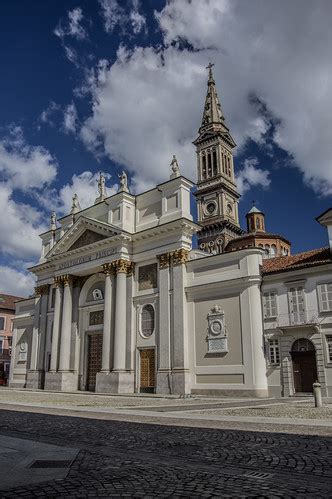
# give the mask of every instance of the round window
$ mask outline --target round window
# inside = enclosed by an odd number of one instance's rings
[[[207,202],[206,208],[206,212],[210,215],[214,214],[214,213],[216,210],[216,203],[214,202],[209,202],[208,204]]]

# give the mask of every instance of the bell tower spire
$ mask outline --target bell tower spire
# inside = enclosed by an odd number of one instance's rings
[[[202,229],[198,235],[198,241],[201,249],[214,253],[223,253],[229,241],[243,233],[239,225],[238,212],[238,201],[240,197],[235,182],[233,158],[233,150],[236,146],[235,142],[230,133],[218,96],[212,68],[215,64],[209,63],[206,69],[208,70],[207,91],[201,125],[198,131],[198,138],[193,142],[196,147],[198,176],[196,198],[198,209],[198,222],[202,225]]]

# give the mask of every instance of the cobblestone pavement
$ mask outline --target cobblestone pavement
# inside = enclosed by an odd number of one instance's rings
[[[71,467],[66,478],[44,482],[37,485],[21,487],[0,492],[0,498],[39,497],[55,498],[102,497],[266,497],[331,497],[332,483],[332,438],[318,436],[180,427],[88,419],[11,411],[0,411],[0,433],[12,436],[79,448],[80,452]]]

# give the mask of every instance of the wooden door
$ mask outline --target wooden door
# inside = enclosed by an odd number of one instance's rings
[[[317,371],[315,353],[314,351],[308,351],[306,352],[294,352],[292,355],[293,359],[293,363],[294,385],[295,392],[304,392],[308,393],[313,391],[313,384],[317,379]]]
[[[102,364],[102,334],[98,333],[99,334],[93,334],[88,336],[88,355],[87,378],[87,390],[91,391],[95,391],[96,381],[96,374],[101,370]]]
[[[155,388],[155,353],[154,349],[146,349],[140,351],[140,392],[154,392]]]

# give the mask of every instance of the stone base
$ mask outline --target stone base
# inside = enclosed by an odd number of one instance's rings
[[[37,371],[39,370],[33,371],[32,370],[27,372],[26,387],[26,388],[31,389],[40,389],[44,388],[44,384],[45,374],[43,371]]]
[[[96,393],[101,388],[101,392],[116,393],[134,393],[134,373],[125,371],[113,372],[107,373],[97,373]]]
[[[51,371],[46,373],[45,380],[45,390],[54,391],[74,391],[78,390],[78,377],[77,373],[69,372],[53,372]]]
[[[112,393],[113,383],[113,379],[111,375],[113,373],[109,372],[98,372],[96,376],[96,385],[95,392],[100,393]]]
[[[176,395],[180,395],[191,394],[191,385],[190,372],[187,370],[174,370],[171,374],[172,384],[171,382],[172,391],[171,393]]]
[[[159,370],[157,373],[156,394],[160,394],[167,395],[172,393],[172,375],[170,371],[168,370]]]
[[[269,394],[267,389],[209,389],[211,388],[205,389],[197,389],[193,388],[191,391],[192,394],[199,395],[223,396],[235,397],[239,397],[243,398],[248,397],[253,398],[257,397],[258,398],[268,398]]]

